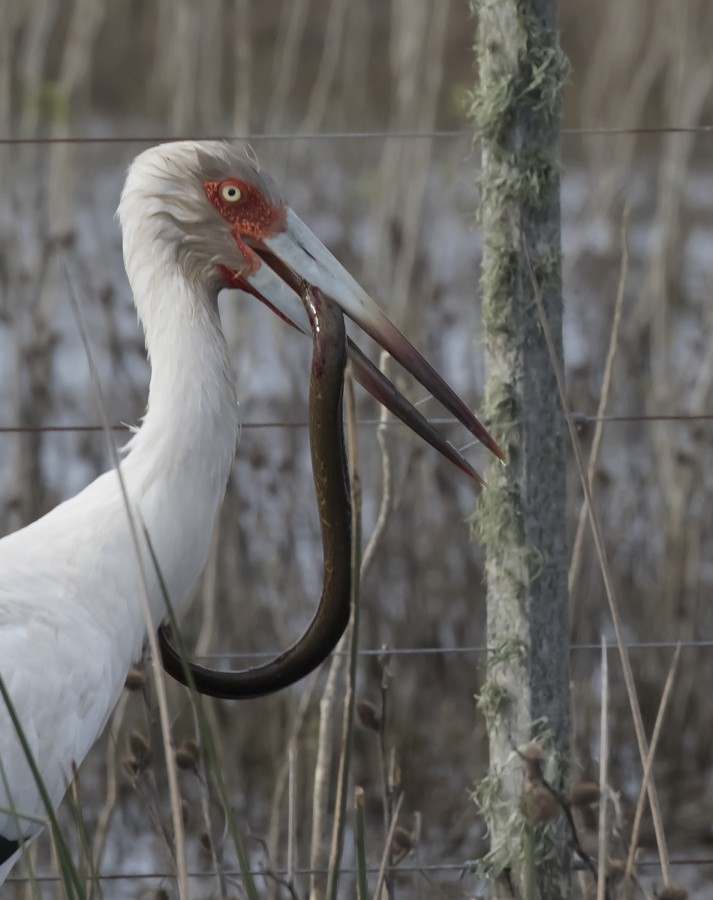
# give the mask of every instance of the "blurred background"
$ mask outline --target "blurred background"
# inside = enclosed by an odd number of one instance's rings
[[[476,23],[465,0],[284,0],[259,4],[244,0],[4,0],[0,52],[0,529],[11,532],[74,493],[109,465],[99,420],[64,269],[81,301],[112,422],[136,424],[144,411],[149,371],[121,259],[120,232],[113,217],[127,165],[144,147],[174,137],[244,136],[284,191],[289,202],[476,411],[484,378],[479,298],[478,152],[466,114],[477,71],[472,52]],[[701,863],[677,866],[676,879],[702,891],[713,875],[713,655],[710,450],[712,428],[713,130],[713,7],[705,0],[566,0],[561,5],[562,42],[573,68],[565,96],[561,151],[566,363],[569,395],[586,452],[591,451],[618,293],[621,297],[616,353],[595,462],[594,485],[647,729],[651,731],[675,641],[683,641],[681,660],[655,769],[672,856]],[[467,481],[398,426],[386,425],[383,437],[391,468],[387,521],[363,584],[359,670],[358,699],[387,707],[383,740],[363,726],[356,734],[352,781],[366,790],[369,860],[377,865],[383,848],[382,754],[404,796],[400,821],[409,841],[396,886],[404,896],[471,897],[480,889],[466,862],[482,855],[485,835],[469,792],[488,767],[484,726],[475,704],[484,658],[484,592],[481,552],[469,533],[478,498]],[[237,374],[244,426],[208,569],[184,626],[188,641],[214,662],[285,648],[308,621],[320,591],[320,549],[305,425],[310,349],[250,297],[226,292],[220,304]],[[320,699],[326,678],[323,671],[314,682],[254,703],[210,703],[232,801],[246,829],[254,866],[284,870],[288,834],[286,760],[292,746],[292,795],[300,826],[293,832],[298,869],[310,868],[311,814]],[[138,733],[150,742],[155,710],[147,690],[126,691],[110,728],[80,770],[80,806],[103,873],[131,876],[172,871],[150,810],[161,781],[159,748],[137,775]],[[570,482],[572,688],[575,726],[574,778],[596,776],[599,715],[599,640],[612,637],[599,569],[586,528],[577,539],[582,499],[573,465]],[[611,652],[611,786],[620,793],[625,836],[641,778],[618,660]],[[359,395],[359,467],[363,483],[365,541],[373,529],[384,494],[382,451],[377,441],[377,408]],[[182,772],[191,872],[211,871],[197,777]],[[106,897],[148,897],[172,888],[169,878],[118,877],[104,886]],[[183,690],[171,687],[176,742],[193,737],[193,722]],[[217,896],[214,879],[192,881],[196,897]],[[460,447],[467,438],[447,423],[449,437]],[[299,896],[307,895],[307,875],[294,882]],[[408,382],[397,383],[414,400],[422,399]],[[271,897],[290,895],[265,879]],[[441,418],[442,411],[427,401],[424,413]],[[27,896],[19,880],[7,896]],[[654,840],[646,817],[642,843]],[[354,862],[349,839],[344,865]]]

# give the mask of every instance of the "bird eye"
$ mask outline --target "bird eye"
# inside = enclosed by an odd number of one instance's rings
[[[242,193],[240,189],[234,184],[225,184],[220,189],[220,194],[223,200],[230,203],[235,203],[241,199]]]

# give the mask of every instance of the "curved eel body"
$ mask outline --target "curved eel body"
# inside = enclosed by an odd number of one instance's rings
[[[169,626],[162,624],[158,632],[163,666],[169,674],[183,684],[189,685],[188,673],[198,693],[226,699],[254,698],[280,690],[305,677],[326,659],[345,630],[350,614],[351,570],[351,505],[343,427],[342,403],[347,341],[342,311],[317,289],[303,284],[301,294],[311,325],[313,344],[309,399],[309,426],[312,467],[319,512],[323,555],[323,586],[319,605],[309,626],[301,638],[277,658],[266,664],[238,671],[221,671],[200,666],[183,658],[171,643]]]

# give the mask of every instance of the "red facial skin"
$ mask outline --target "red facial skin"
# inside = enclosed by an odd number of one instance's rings
[[[283,204],[270,205],[254,185],[239,179],[230,178],[219,182],[213,181],[204,181],[203,186],[207,199],[231,227],[231,233],[236,244],[246,261],[246,274],[253,274],[260,267],[260,259],[243,239],[248,237],[258,239],[274,236],[285,228],[285,208]],[[233,201],[224,199],[222,192],[226,186],[233,186],[240,191],[239,199]],[[224,275],[230,271],[221,266],[221,271]],[[233,273],[229,273],[235,278],[239,277]]]

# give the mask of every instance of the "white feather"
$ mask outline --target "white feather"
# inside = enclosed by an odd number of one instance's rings
[[[215,284],[181,264],[179,248],[183,232],[161,213],[204,207],[196,145],[188,143],[146,150],[131,166],[119,208],[126,267],[145,334],[152,370],[147,414],[121,465],[129,497],[150,535],[172,602],[180,611],[205,564],[215,521],[231,467],[238,434],[238,414],[234,382],[217,312]],[[121,691],[129,666],[139,657],[145,634],[141,583],[117,476],[112,470],[36,522],[0,541],[0,670],[54,805],[59,803],[71,778],[73,764],[79,765],[103,729]],[[18,814],[45,817],[45,810],[4,705],[0,701],[0,758],[11,793],[11,800],[0,777],[0,807],[14,806]],[[21,829],[11,814],[0,812],[0,834],[9,840],[34,836],[41,828],[28,820],[21,820]],[[164,616],[164,600],[151,566],[147,565],[151,612],[156,623]],[[0,866],[0,885],[15,860]]]

